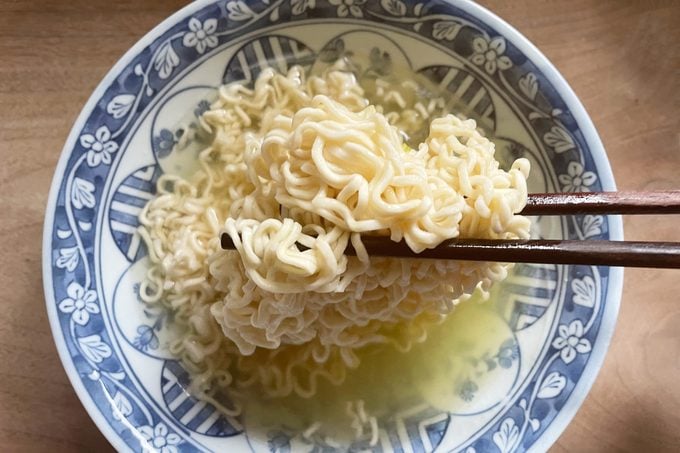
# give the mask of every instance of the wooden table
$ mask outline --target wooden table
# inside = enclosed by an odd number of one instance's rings
[[[0,0],[0,241],[2,245],[0,283],[0,452],[107,451],[112,449],[94,425],[76,397],[58,359],[45,313],[41,277],[41,242],[43,217],[50,181],[65,138],[88,96],[116,60],[144,33],[184,4],[184,0]],[[527,35],[556,65],[584,103],[602,137],[621,189],[680,188],[680,0],[639,0],[483,0],[484,4]],[[556,452],[624,451],[637,452],[680,451],[680,270],[626,270],[624,297],[614,339],[603,368],[587,400],[552,450]],[[680,219],[645,217],[624,221],[628,239],[660,239],[680,241]]]

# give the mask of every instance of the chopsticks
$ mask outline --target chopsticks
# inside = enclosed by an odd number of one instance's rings
[[[606,192],[545,193],[529,194],[526,206],[520,214],[532,216],[539,215],[595,214],[628,214],[632,215],[643,214],[680,214],[680,190],[659,191],[638,192],[634,191]]]
[[[403,242],[396,243],[384,237],[374,236],[363,236],[362,240],[370,256],[385,256],[403,258],[454,259],[459,260],[529,263],[578,264],[635,267],[672,268],[680,268],[680,244],[667,242],[643,242],[592,240],[503,240],[455,239],[445,241],[433,249],[428,249],[416,254]],[[351,245],[344,251],[348,255],[356,255]]]
[[[527,263],[572,264],[659,268],[680,268],[680,244],[669,242],[645,242],[590,240],[498,240],[466,239],[453,239],[445,241],[433,249],[427,249],[419,253],[413,252],[405,242],[392,242],[388,237],[374,236],[363,236],[362,241],[369,255],[400,258],[447,259],[473,261],[485,261]],[[234,242],[226,232],[221,235],[221,247],[226,250],[235,250]],[[356,253],[350,243],[344,253],[353,257]],[[298,245],[300,251],[306,248]]]
[[[402,258],[419,258],[528,263],[598,265],[615,266],[663,268],[680,268],[680,243],[666,242],[645,242],[590,240],[522,240],[458,239],[446,240],[436,247],[415,254],[406,243],[390,241],[389,237],[364,235],[362,241],[369,255]],[[530,194],[526,208],[520,213],[524,215],[622,214],[680,214],[680,191],[658,191],[654,192],[605,192],[557,194]],[[236,249],[229,234],[223,233],[221,237],[221,247],[226,250]],[[344,252],[348,255],[356,255],[350,244]],[[301,251],[305,248],[298,244]]]

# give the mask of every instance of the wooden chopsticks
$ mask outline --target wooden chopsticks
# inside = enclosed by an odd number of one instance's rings
[[[590,240],[501,240],[479,239],[450,239],[433,248],[415,254],[404,242],[395,243],[387,237],[364,235],[362,241],[369,255],[402,258],[419,258],[528,263],[573,264],[663,268],[680,268],[680,243],[666,242],[645,242]],[[654,192],[616,192],[553,194],[530,194],[526,208],[520,214],[527,215],[619,214],[680,214],[680,191],[658,191]],[[230,236],[224,232],[221,237],[221,247],[227,251],[235,248]],[[348,255],[355,255],[354,250],[350,244],[344,252]]]
[[[455,239],[445,241],[433,249],[428,249],[416,254],[403,242],[396,243],[391,241],[385,245],[386,237],[366,236],[361,238],[370,256],[384,256],[404,258],[453,259],[460,260],[529,263],[578,264],[634,267],[680,268],[680,244],[664,242],[641,242],[594,240],[501,240]],[[350,244],[344,253],[354,255],[354,251]]]
[[[630,215],[645,214],[680,214],[680,190],[639,192],[633,191],[607,192],[544,193],[529,194],[527,204],[520,214],[529,216],[546,215],[591,214],[626,214]]]

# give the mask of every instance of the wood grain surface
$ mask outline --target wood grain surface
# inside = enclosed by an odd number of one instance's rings
[[[0,241],[2,245],[0,279],[0,452],[104,452],[112,449],[82,408],[57,357],[45,311],[41,279],[41,244],[43,216],[51,178],[64,141],[83,104],[109,68],[137,39],[187,1],[175,0],[0,0]],[[608,151],[619,187],[632,190],[680,188],[680,0],[485,0],[480,2],[516,27],[540,48],[563,74],[587,108]],[[616,332],[603,368],[585,403],[551,451],[558,452],[680,452],[680,270],[626,270],[624,294]],[[630,218],[625,221],[627,239],[680,241],[679,216]]]

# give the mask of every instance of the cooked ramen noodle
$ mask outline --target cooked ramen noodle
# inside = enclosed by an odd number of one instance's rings
[[[405,242],[415,253],[435,247],[448,238],[528,238],[530,221],[516,214],[526,205],[529,162],[518,158],[506,172],[494,157],[494,144],[478,130],[475,121],[442,114],[443,99],[420,100],[418,83],[376,78],[363,84],[341,61],[321,74],[307,77],[301,67],[293,67],[286,75],[264,69],[252,86],[237,82],[219,88],[219,97],[200,119],[212,141],[199,155],[200,169],[188,178],[166,174],[159,179],[157,196],[142,210],[140,231],[148,247],[151,266],[140,293],[146,302],[166,305],[185,332],[171,347],[194,377],[195,390],[206,392],[212,388],[260,388],[267,396],[313,396],[320,378],[339,384],[359,361],[357,351],[370,345],[390,345],[404,351],[426,338],[429,326],[440,321],[475,290],[484,292],[507,275],[509,265],[500,263],[378,258],[367,255],[361,236],[378,235]],[[224,230],[233,238],[237,251],[221,251],[219,237]],[[362,412],[357,429],[376,422]],[[357,252],[354,258],[343,253],[350,243]],[[425,138],[414,148],[409,143],[419,135]]]

